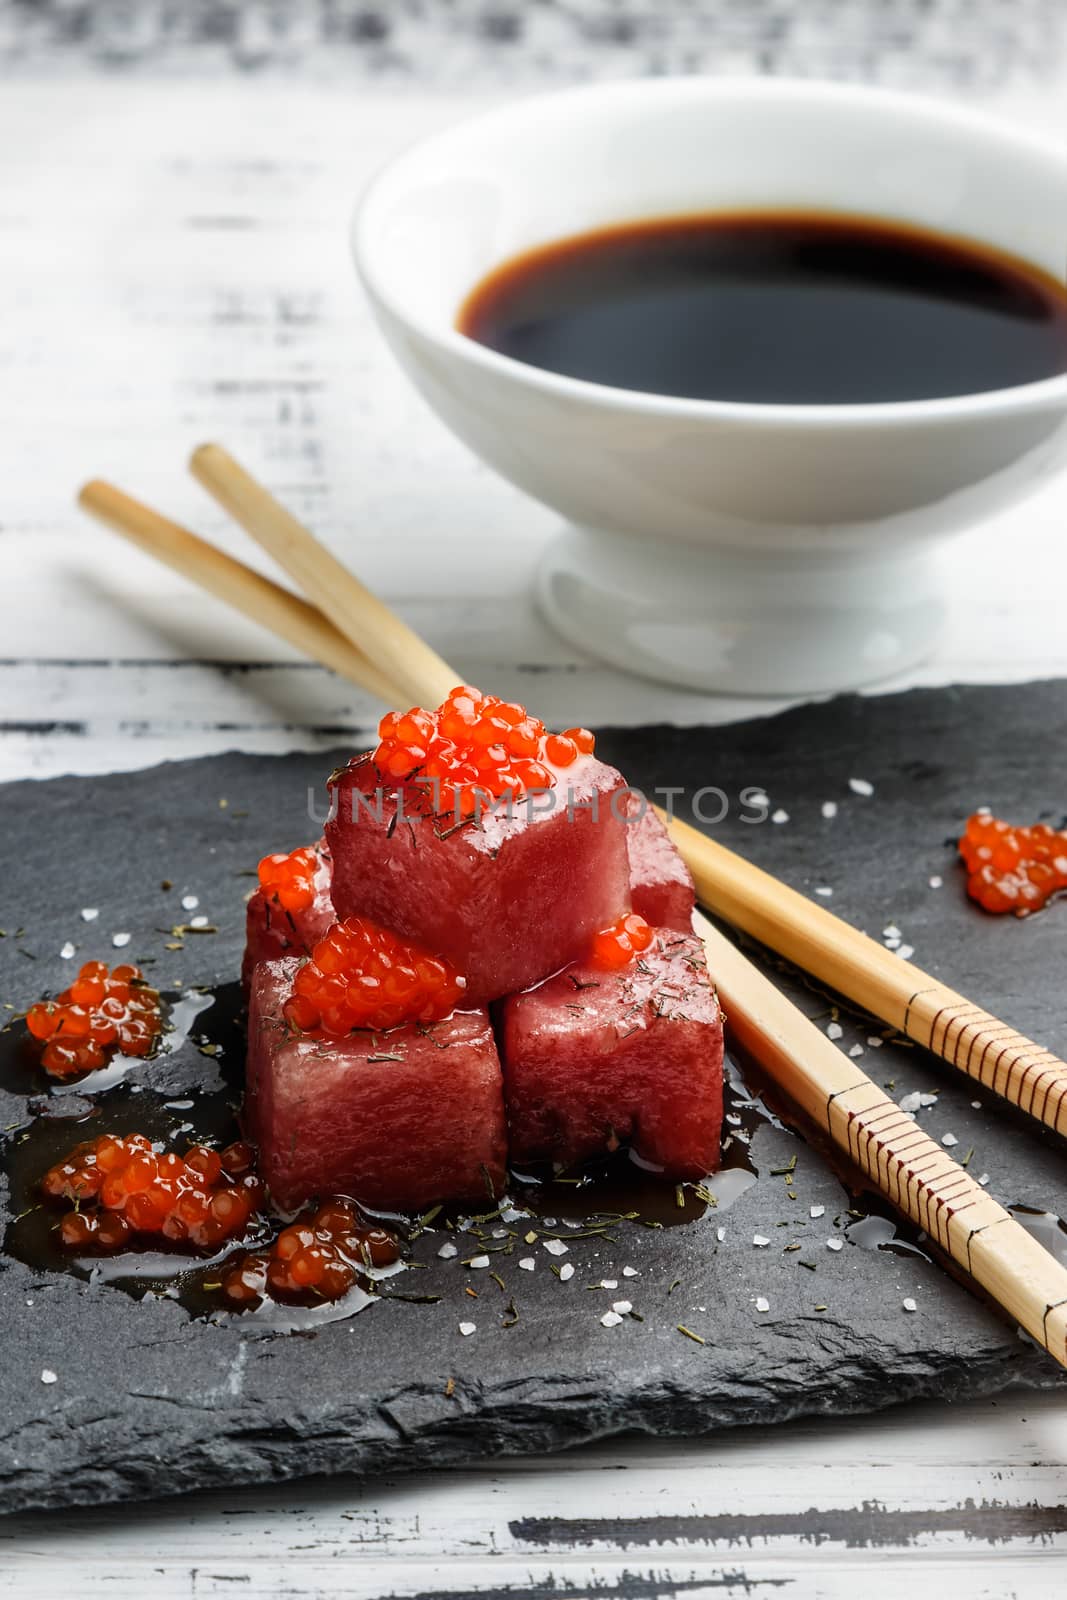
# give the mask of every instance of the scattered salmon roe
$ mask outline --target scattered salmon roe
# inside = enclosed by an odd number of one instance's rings
[[[595,738],[586,728],[571,728],[561,735],[547,732],[544,723],[529,714],[524,706],[507,702],[466,685],[455,687],[436,711],[414,708],[404,713],[389,713],[379,722],[379,744],[373,755],[374,763],[385,778],[424,785],[437,811],[468,815],[486,795],[498,800],[508,793],[517,800],[530,791],[547,790],[556,784],[556,770],[570,767],[582,756],[593,754]]]
[[[227,1239],[241,1235],[263,1200],[262,1184],[253,1171],[254,1158],[251,1147],[239,1141],[220,1152],[203,1145],[192,1145],[183,1158],[172,1152],[157,1152],[147,1136],[137,1134],[121,1137],[108,1134],[76,1146],[67,1157],[46,1172],[39,1186],[47,1199],[75,1201],[77,1209],[67,1212],[58,1223],[61,1241],[68,1249],[109,1253],[131,1246],[138,1236],[157,1236],[198,1249],[215,1249]]]
[[[119,965],[110,971],[102,960],[83,964],[75,981],[54,1000],[41,1000],[29,1008],[25,1022],[32,1037],[43,1045],[41,1064],[50,1075],[64,1080],[101,1068],[117,1052],[131,1057],[149,1054],[162,1028],[159,995],[147,984],[140,970],[134,965]]]
[[[219,1284],[224,1297],[233,1309],[253,1309],[268,1297],[279,1301],[338,1300],[352,1287],[361,1269],[392,1264],[400,1255],[398,1242],[385,1230],[367,1223],[351,1201],[334,1199],[285,1228],[268,1250],[246,1252],[226,1267]]]
[[[594,965],[611,969],[623,968],[651,945],[655,937],[654,929],[638,913],[629,913],[612,925],[596,934],[592,942],[591,959]]]
[[[342,1036],[356,1029],[387,1029],[409,1021],[431,1022],[447,1016],[462,998],[467,982],[447,961],[364,918],[353,917],[334,925],[324,939],[314,946],[310,959],[296,973],[293,992],[282,1008],[289,1025],[300,1032]]]
[[[274,853],[263,858],[258,865],[259,882],[265,893],[277,901],[283,909],[289,912],[297,912],[308,908],[315,900],[315,876],[320,864],[316,851],[309,847],[303,847],[288,853]]]
[[[958,846],[968,872],[967,893],[990,913],[1013,912],[1020,917],[1042,908],[1053,895],[1067,889],[1067,831],[1057,831],[1045,823],[1016,828],[984,811],[970,816]]]

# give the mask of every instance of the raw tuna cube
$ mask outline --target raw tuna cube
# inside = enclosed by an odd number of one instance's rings
[[[660,929],[655,944],[624,969],[613,971],[584,964],[571,967],[531,991],[510,997],[503,1005],[501,1035],[512,1164],[546,1159],[565,1167],[622,1144],[673,1179],[699,1178],[718,1166],[722,1112],[723,1040],[721,1015],[698,937]]]
[[[584,954],[594,933],[629,911],[629,877],[621,775],[592,757],[583,757],[565,772],[551,795],[515,803],[512,816],[486,812],[479,822],[460,823],[411,814],[406,798],[398,819],[398,790],[385,787],[369,758],[352,764],[332,779],[337,807],[325,833],[334,863],[332,893],[338,917],[361,913],[447,958],[466,977],[470,1001],[478,1005],[531,985]]]
[[[254,969],[259,962],[277,959],[287,954],[306,954],[325,934],[335,919],[330,893],[331,863],[324,839],[312,847],[320,859],[315,876],[315,900],[307,908],[293,912],[287,911],[260,886],[248,900],[246,915],[246,942],[242,966],[242,982],[247,992]]]
[[[659,818],[649,805],[642,809],[642,797],[632,792],[628,801],[629,815],[627,830],[632,908],[654,927],[676,929],[687,933],[692,931],[692,916],[695,906],[695,889],[690,872]]]
[[[245,1117],[249,1134],[259,1147],[261,1169],[276,1204],[290,1210],[314,1195],[347,1194],[376,1209],[414,1211],[447,1199],[486,1204],[504,1191],[506,1139],[500,1063],[486,1010],[461,1011],[433,1025],[404,1025],[376,1035],[361,1032],[338,1039],[321,1040],[293,1034],[281,1014],[299,963],[296,958],[259,964],[254,974],[250,1006]]]

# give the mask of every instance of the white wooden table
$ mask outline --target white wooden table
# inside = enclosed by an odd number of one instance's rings
[[[386,154],[501,90],[456,82],[433,90],[327,67],[235,75],[212,56],[211,70],[102,75],[30,48],[0,88],[0,777],[100,771],[228,748],[267,750],[358,743],[378,708],[80,519],[72,495],[83,478],[103,473],[249,559],[250,552],[183,472],[185,454],[207,436],[225,440],[470,677],[530,699],[550,721],[723,720],[769,708],[632,683],[577,656],[547,632],[528,604],[528,581],[553,519],[481,470],[431,419],[386,358],[359,298],[346,256],[345,221],[361,181]],[[342,1480],[100,1512],[0,1520],[0,1592],[23,1596],[364,1596],[735,1595],[856,1596],[1049,1596],[1067,1577],[1067,1443],[1062,1400],[1015,1394],[971,1406],[902,1408],[862,1422],[828,1420],[681,1444],[621,1440],[566,1456],[362,1485]],[[1067,672],[1067,490],[1062,484],[958,547],[955,614],[939,655],[907,682],[1004,681]],[[1045,60],[983,91],[992,108],[1067,136],[1067,79]],[[26,37],[0,9],[0,51]],[[1042,0],[1027,0],[1017,15],[1040,23]]]

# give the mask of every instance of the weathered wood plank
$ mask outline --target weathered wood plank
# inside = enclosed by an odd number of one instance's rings
[[[968,90],[1047,72],[1063,41],[1063,12],[1058,0],[971,0],[849,0],[848,6],[794,6],[783,0],[753,6],[744,0],[720,0],[713,6],[695,6],[688,0],[489,0],[305,0],[280,6],[275,0],[185,0],[178,6],[163,0],[32,0],[0,10],[0,61],[9,72],[84,69],[127,74],[148,72],[259,73],[272,70],[357,78],[435,81],[466,87],[475,79],[538,81],[639,72],[748,70],[812,73]]]

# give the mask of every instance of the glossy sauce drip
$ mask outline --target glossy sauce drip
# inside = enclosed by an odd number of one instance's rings
[[[942,398],[1002,389],[1053,377],[1067,372],[1067,287],[1032,263],[968,240],[874,218],[814,213],[769,212],[686,216],[619,224],[542,246],[504,263],[473,289],[456,319],[459,330],[505,356],[571,378],[659,395],[765,404],[857,404]]]

